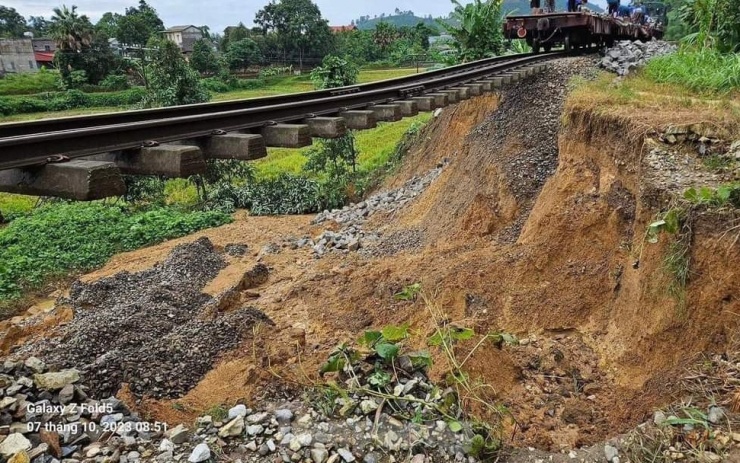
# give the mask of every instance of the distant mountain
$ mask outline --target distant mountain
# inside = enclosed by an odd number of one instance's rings
[[[430,16],[424,17],[420,17],[413,14],[404,13],[396,15],[388,15],[378,16],[371,18],[367,16],[363,17],[358,20],[355,20],[355,25],[361,30],[373,30],[379,22],[386,22],[397,27],[412,27],[421,22],[429,26],[438,27],[435,19]]]

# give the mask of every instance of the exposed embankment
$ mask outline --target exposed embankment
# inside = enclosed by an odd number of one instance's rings
[[[393,189],[438,167],[434,180],[392,204],[391,194],[345,214],[362,218],[362,232],[352,246],[329,248],[318,258],[309,242],[348,225],[330,223],[312,224],[310,217],[278,218],[239,217],[234,224],[203,233],[215,244],[213,277],[177,294],[204,293],[217,302],[193,304],[199,313],[188,314],[178,295],[175,307],[187,326],[211,326],[200,319],[236,317],[245,306],[257,309],[271,322],[253,325],[254,318],[227,333],[230,349],[238,332],[243,342],[220,357],[208,373],[201,366],[217,352],[209,343],[194,343],[203,353],[196,364],[155,340],[146,346],[182,361],[167,371],[197,373],[181,397],[183,383],[162,395],[160,382],[128,379],[131,404],[159,419],[187,422],[214,405],[296,397],[290,392],[317,379],[318,367],[338,343],[357,338],[367,328],[410,323],[412,348],[429,348],[427,341],[438,327],[432,318],[442,313],[446,322],[482,333],[515,333],[519,345],[461,342],[455,347],[473,384],[480,384],[480,399],[505,406],[508,444],[554,451],[594,444],[633,428],[682,393],[683,370],[705,352],[722,352],[733,345],[740,317],[740,246],[737,214],[729,208],[686,208],[676,233],[647,234],[650,224],[676,205],[685,185],[718,183],[723,178],[704,171],[696,157],[700,135],[718,147],[739,133],[737,120],[707,120],[706,115],[688,111],[650,117],[594,107],[588,100],[567,100],[570,78],[593,73],[593,63],[581,57],[556,62],[548,73],[529,79],[501,95],[476,98],[444,110],[424,132],[386,188]],[[149,269],[180,241],[117,257],[108,268],[86,278],[89,282],[125,270]],[[394,298],[406,285],[421,282],[425,297],[412,302]],[[259,262],[269,269],[268,279],[245,286],[243,276]],[[443,353],[432,348],[436,361],[430,376],[441,384],[447,377]],[[168,286],[140,291],[153,303],[162,304]],[[201,334],[168,323],[177,340]],[[235,243],[249,246],[229,258],[219,257]],[[499,419],[472,401],[466,404],[489,420]],[[137,275],[125,285],[126,293],[136,291]],[[143,271],[166,276],[166,263],[159,271]],[[109,342],[122,353],[130,347]],[[667,129],[673,119],[684,128]],[[64,355],[65,367],[77,356]],[[106,337],[117,336],[115,329],[106,329]],[[18,327],[14,339],[26,338]],[[124,383],[127,375],[112,375]],[[105,283],[124,282],[120,276]]]

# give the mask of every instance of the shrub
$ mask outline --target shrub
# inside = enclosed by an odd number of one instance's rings
[[[111,74],[104,79],[99,83],[100,87],[108,91],[117,91],[126,90],[130,88],[127,76],[123,75],[119,75]]]
[[[76,271],[86,271],[101,265],[114,253],[132,250],[168,239],[183,236],[205,228],[223,225],[231,220],[230,216],[217,212],[182,212],[174,209],[160,208],[139,212],[130,212],[121,207],[109,206],[99,203],[56,203],[39,208],[22,217],[18,217],[5,228],[0,229],[0,301],[18,298],[24,290],[38,287],[50,277]]]
[[[740,54],[723,54],[711,49],[704,49],[698,50],[685,47],[676,53],[652,59],[645,68],[645,72],[648,77],[660,83],[670,83],[682,85],[692,90],[700,92],[719,92],[724,93],[740,89]]]
[[[260,180],[241,187],[236,187],[230,184],[220,184],[209,193],[207,207],[210,209],[230,212],[237,208],[249,209],[252,215],[279,215],[315,213],[327,209],[342,207],[347,201],[346,187],[338,182],[322,182],[302,176],[284,174],[275,178]]]
[[[0,97],[0,114],[6,115],[68,110],[78,108],[128,106],[139,104],[144,99],[146,92],[141,88],[136,88],[125,91],[106,93],[85,93],[78,90],[69,90],[65,92],[50,93],[24,97]]]
[[[209,77],[211,78],[206,78],[202,80],[202,82],[206,89],[209,91],[217,93],[225,93],[231,90],[230,85],[218,78],[214,77]]]
[[[6,75],[4,78],[0,79],[0,95],[26,95],[59,90],[58,89],[59,76],[58,72],[42,69],[35,73]]]

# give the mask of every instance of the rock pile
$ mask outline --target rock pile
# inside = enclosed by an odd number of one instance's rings
[[[600,66],[621,76],[627,75],[634,69],[643,65],[652,58],[663,55],[675,52],[677,50],[677,46],[663,41],[655,40],[644,42],[638,40],[634,42],[630,41],[618,41],[615,46],[607,50],[605,55],[600,62]]]
[[[449,414],[457,412],[448,405],[455,392],[434,387],[422,373],[405,374],[386,386],[387,398],[379,398],[377,384],[370,379],[373,369],[357,377],[355,386],[368,391],[373,384],[377,394],[357,392],[344,397],[317,394],[311,408],[299,401],[253,410],[242,404],[220,411],[218,416],[205,415],[197,419],[192,429],[184,425],[169,427],[164,423],[143,421],[115,397],[101,400],[92,399],[77,370],[71,369],[51,372],[39,358],[31,357],[23,361],[5,361],[0,370],[0,461],[43,463],[78,462],[101,463],[170,462],[174,461],[196,463],[216,460],[218,455],[226,455],[229,462],[268,461],[327,463],[378,462],[382,456],[396,454],[400,462],[409,454],[421,455],[413,461],[423,462],[427,456],[433,456],[434,461],[476,461],[467,455],[462,425],[454,426],[443,420],[436,409],[444,406]],[[398,420],[394,416],[417,416],[416,423]]]
[[[376,233],[367,233],[362,229],[362,224],[375,214],[381,212],[391,213],[401,208],[418,196],[439,176],[448,161],[446,160],[423,176],[416,176],[409,180],[400,188],[374,195],[362,202],[350,205],[338,210],[325,211],[317,215],[312,223],[318,225],[332,220],[343,227],[337,232],[327,230],[314,240],[307,237],[294,241],[296,247],[311,246],[316,257],[320,257],[330,251],[350,252],[359,250],[363,245],[363,241],[368,240],[374,241],[380,239]]]
[[[30,357],[23,361],[5,361],[0,370],[0,461],[44,463],[51,463],[80,461],[101,462],[105,458],[109,461],[137,461],[141,458],[140,443],[150,441],[156,433],[161,433],[166,425],[143,422],[126,408],[121,401],[114,398],[95,400],[88,397],[89,390],[80,384],[81,374],[75,369],[49,371],[43,361],[35,357]]]
[[[75,318],[61,329],[60,335],[51,337],[29,350],[51,365],[60,368],[78,368],[85,378],[92,394],[97,397],[107,397],[116,393],[125,381],[136,397],[178,397],[190,390],[211,367],[216,357],[227,350],[235,348],[255,323],[270,321],[258,309],[246,308],[215,316],[210,316],[215,299],[201,292],[205,285],[214,278],[225,265],[225,260],[206,237],[176,247],[161,265],[135,274],[124,272],[90,283],[74,282],[68,298],[57,303],[74,308]]]

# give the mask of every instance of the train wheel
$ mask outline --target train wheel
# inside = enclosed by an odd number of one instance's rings
[[[532,42],[531,48],[532,46],[533,53],[538,54],[540,51],[540,40],[535,38]]]
[[[544,51],[549,53],[552,49],[552,44],[550,43],[546,43],[548,44],[543,45]]]
[[[573,48],[572,45],[570,34],[566,34],[564,37],[564,50],[567,52],[571,52]]]

